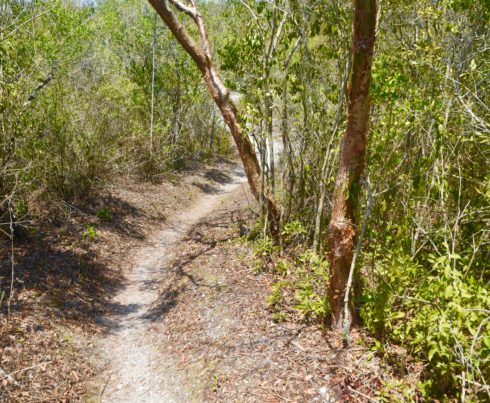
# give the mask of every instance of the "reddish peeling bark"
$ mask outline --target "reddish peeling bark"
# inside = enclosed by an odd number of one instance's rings
[[[239,122],[237,109],[230,97],[229,91],[224,84],[214,64],[208,36],[204,21],[198,9],[194,0],[189,1],[190,5],[176,0],[149,0],[150,3],[184,49],[192,58],[201,72],[209,92],[221,113],[232,134],[245,170],[250,188],[255,198],[259,199],[260,166],[251,142],[248,137],[244,134]],[[192,19],[198,28],[200,44],[196,44],[185,28],[179,21],[169,7],[169,3]],[[265,195],[265,200],[267,204],[271,231],[273,234],[277,233],[279,212],[276,204],[271,195]]]
[[[370,101],[369,90],[371,79],[371,68],[375,37],[376,15],[376,0],[354,0],[353,46],[352,73],[349,91],[348,118],[347,127],[342,140],[342,146],[337,177],[334,192],[332,214],[329,225],[328,242],[329,248],[328,257],[330,265],[329,295],[334,329],[342,329],[344,320],[343,301],[355,246],[354,242],[357,232],[354,215],[358,201],[358,195],[360,187],[360,179],[364,170],[370,115]],[[352,319],[355,315],[352,309],[348,319],[352,326]]]

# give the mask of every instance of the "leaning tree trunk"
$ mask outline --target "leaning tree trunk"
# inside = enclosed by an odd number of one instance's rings
[[[219,74],[213,61],[211,48],[203,18],[196,6],[196,0],[189,0],[190,5],[177,0],[149,0],[150,3],[184,49],[192,58],[201,72],[209,92],[221,113],[232,134],[245,170],[250,188],[255,198],[259,199],[260,167],[251,142],[240,126],[236,107],[230,97],[229,91],[225,86]],[[194,22],[198,30],[200,42],[199,47],[195,42],[170,8],[170,2],[176,9],[188,15]],[[277,235],[279,212],[276,204],[271,195],[265,195],[269,217],[271,233]]]
[[[353,42],[352,47],[353,56],[348,108],[347,127],[343,137],[337,177],[334,192],[332,214],[329,226],[328,242],[329,248],[328,257],[330,266],[329,294],[333,320],[333,327],[340,330],[345,325],[344,319],[348,320],[350,326],[355,315],[351,305],[351,312],[343,312],[343,301],[354,251],[354,243],[357,232],[355,221],[355,213],[360,191],[360,180],[364,170],[370,113],[370,101],[369,90],[371,79],[371,72],[372,58],[375,40],[376,12],[376,0],[354,0]]]

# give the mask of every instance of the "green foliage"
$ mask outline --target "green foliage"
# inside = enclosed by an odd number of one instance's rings
[[[354,284],[355,302],[380,351],[389,355],[386,345],[401,347],[424,368],[419,388],[428,399],[461,397],[464,388],[467,399],[487,398],[479,387],[489,381],[489,306],[490,142],[488,76],[490,57],[488,22],[489,2],[464,0],[418,1],[385,0],[380,9],[371,91],[372,115],[366,168],[376,193]],[[190,166],[192,161],[207,161],[233,152],[229,136],[202,82],[200,72],[158,19],[154,41],[154,11],[136,0],[101,0],[91,7],[80,1],[7,1],[0,12],[0,172],[0,215],[4,214],[4,200],[10,200],[18,218],[26,216],[35,193],[68,199],[88,197],[108,178],[127,173],[154,182]],[[254,258],[257,270],[271,269],[277,279],[267,300],[276,320],[283,320],[292,312],[306,320],[322,320],[329,316],[325,293],[329,270],[325,261],[308,251],[318,210],[323,213],[319,238],[324,241],[326,224],[330,214],[342,134],[346,124],[345,67],[349,55],[352,17],[351,2],[246,2],[229,1],[200,3],[226,84],[242,94],[241,125],[262,149],[271,124],[285,146],[275,173],[275,195],[281,203],[281,249],[269,239],[261,239],[264,223],[259,219],[246,238],[254,241]],[[87,223],[83,237],[93,241],[98,238],[95,226]],[[111,220],[110,210],[102,209],[95,214],[102,222]],[[272,189],[272,172],[262,160],[267,185]],[[348,193],[354,200],[361,190],[355,183]],[[327,197],[323,206],[318,206],[322,189]],[[388,384],[380,397],[390,401]],[[286,15],[280,36],[276,30]],[[268,53],[277,33],[276,48]],[[150,127],[153,94],[154,120]]]
[[[305,238],[307,234],[307,231],[302,222],[298,220],[295,220],[284,224],[283,229],[281,234],[284,241],[290,244],[294,242],[298,243],[300,242],[304,242]]]
[[[385,382],[380,390],[376,392],[376,396],[379,401],[384,402],[395,402],[399,403],[404,402],[411,402],[420,400],[420,395],[418,391],[417,385],[403,383],[402,381],[396,380],[392,380]]]
[[[426,396],[440,395],[448,397],[454,392],[458,395],[464,386],[467,394],[473,393],[474,398],[478,396],[477,389],[470,382],[482,383],[490,376],[488,364],[490,357],[490,320],[490,294],[485,282],[464,274],[465,270],[461,257],[449,254],[431,258],[432,264],[428,270],[400,251],[385,258],[378,257],[375,268],[376,286],[366,292],[362,313],[363,320],[368,327],[381,338],[405,347],[411,355],[425,361],[426,365],[421,382],[419,386]],[[463,386],[462,373],[468,382]]]
[[[42,192],[63,199],[87,198],[108,178],[123,173],[135,174],[145,179],[158,180],[173,170],[185,168],[190,161],[212,159],[218,155],[229,156],[231,151],[229,136],[217,119],[215,107],[201,81],[200,73],[182,49],[176,48],[169,30],[162,30],[162,22],[157,20],[157,39],[153,41],[153,13],[148,5],[143,7],[137,1],[103,0],[92,6],[82,2],[73,2],[40,0],[33,2],[8,2],[1,6],[0,29],[2,36],[0,43],[0,117],[2,124],[0,135],[0,166],[2,173],[0,184],[0,201],[14,192],[28,204],[31,194]],[[152,92],[153,46],[155,51],[154,124],[150,142],[150,121]]]
[[[255,259],[255,268],[257,271],[261,271],[267,268],[268,264],[273,260],[273,254],[279,249],[274,243],[272,239],[266,237],[257,239],[253,244],[253,255]]]
[[[97,232],[95,226],[91,224],[86,224],[85,226],[85,230],[83,233],[83,237],[88,239],[92,241],[96,241],[97,239]]]
[[[293,306],[304,315],[306,319],[315,318],[322,321],[329,317],[329,302],[325,291],[325,286],[328,282],[328,265],[326,261],[311,251],[307,251],[302,255],[297,258],[295,275],[298,279],[291,284],[295,289],[295,297],[296,304]]]
[[[269,307],[273,308],[277,306],[282,300],[281,288],[288,283],[283,282],[279,282],[272,285],[272,289],[271,293],[267,296],[266,300]]]
[[[15,205],[15,215],[17,218],[21,218],[27,215],[28,211],[28,207],[26,202],[24,201],[26,200],[19,200]]]
[[[107,222],[111,220],[111,214],[109,209],[104,207],[96,212],[96,216],[100,219]]]
[[[328,280],[328,266],[327,262],[311,251],[307,251],[302,254],[292,261],[285,259],[278,260],[274,267],[274,272],[277,273],[279,280],[272,285],[271,292],[267,297],[267,303],[273,312],[275,320],[283,320],[291,308],[297,311],[303,319],[308,320],[324,321],[329,316],[329,307],[328,300],[325,294],[325,285]]]
[[[471,8],[461,2],[446,1],[436,5],[428,1],[412,5],[392,0],[385,7],[386,16],[390,22],[380,26],[373,70],[372,96],[375,107],[371,132],[368,162],[371,180],[383,192],[375,198],[361,270],[365,274],[358,302],[366,325],[384,343],[405,348],[410,358],[419,361],[424,367],[419,387],[426,397],[461,398],[464,389],[467,399],[473,401],[489,397],[479,385],[486,385],[490,375],[488,371],[489,350],[485,343],[485,334],[489,332],[488,255],[488,231],[490,208],[488,173],[482,167],[489,165],[489,146],[478,133],[489,133],[488,111],[481,100],[488,99],[483,88],[489,80],[482,74],[488,67],[488,32],[482,30],[485,11],[482,3],[474,2]],[[418,18],[425,26],[417,35],[414,23]],[[471,38],[473,48],[464,48],[464,37]],[[399,24],[401,31],[395,34],[392,24]],[[467,88],[469,92],[461,93],[460,88]]]
[[[427,400],[444,395],[446,399],[455,399],[464,387],[467,400],[481,398],[488,378],[488,353],[484,334],[488,332],[488,309],[490,196],[489,157],[488,69],[489,65],[488,2],[457,0],[405,2],[398,0],[389,0],[381,6],[372,76],[372,114],[366,169],[374,188],[373,206],[354,282],[354,300],[368,328],[378,339],[377,343],[405,349],[409,358],[425,368],[419,385],[411,385],[405,399],[423,390]],[[330,213],[340,148],[340,136],[345,127],[347,103],[340,97],[351,32],[351,3],[331,3],[293,2],[290,10],[294,25],[287,21],[276,51],[266,67],[263,63],[264,48],[268,43],[270,32],[260,33],[258,23],[271,24],[272,3],[248,2],[259,20],[257,24],[246,20],[232,26],[238,35],[225,28],[224,45],[218,51],[230,81],[244,94],[244,125],[260,146],[267,120],[266,90],[272,96],[285,147],[276,181],[276,193],[283,206],[281,252],[293,258],[267,258],[267,265],[278,276],[269,299],[275,315],[283,308],[294,306],[307,317],[324,315],[325,278],[304,267],[296,257],[311,246],[311,228],[314,224],[322,185],[327,191],[320,231],[320,249],[325,250],[326,228]],[[289,53],[298,37],[299,30],[304,37],[293,54]],[[348,193],[355,200],[360,189],[354,184]],[[234,12],[241,16],[249,11],[238,4]],[[261,236],[259,225],[253,235]],[[356,206],[356,219],[362,206]]]

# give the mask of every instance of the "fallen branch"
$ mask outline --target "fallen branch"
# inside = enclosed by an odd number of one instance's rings
[[[113,372],[111,372],[108,377],[107,381],[105,382],[104,386],[101,391],[99,395],[99,399],[102,398],[103,395],[110,380],[112,376]]]

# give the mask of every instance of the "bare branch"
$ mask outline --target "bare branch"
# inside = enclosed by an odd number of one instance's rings
[[[250,6],[243,0],[239,0],[242,5],[247,9],[254,19],[259,29],[260,29],[263,33],[265,30],[261,24],[258,16]]]
[[[183,12],[189,16],[193,19],[195,19],[197,14],[197,10],[193,1],[193,7],[190,7],[177,0],[169,0],[169,2],[175,6],[179,11]]]
[[[25,25],[41,16],[42,16],[49,13],[54,9],[52,8],[50,9],[45,11],[32,17],[15,28],[4,37],[4,39],[6,39],[13,35],[14,33],[20,29]]]
[[[204,53],[197,45],[194,40],[184,27],[178,20],[167,4],[167,0],[149,0],[149,2],[154,8],[165,23],[169,28],[177,40],[184,49],[194,60],[201,71],[204,72],[203,67],[202,67],[206,60]]]

